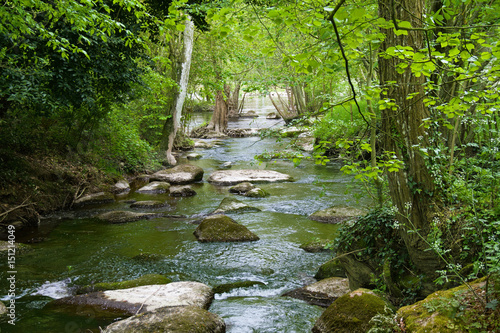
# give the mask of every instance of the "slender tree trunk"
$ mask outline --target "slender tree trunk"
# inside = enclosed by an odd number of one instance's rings
[[[170,165],[175,165],[177,162],[172,153],[175,139],[178,129],[179,129],[183,106],[187,92],[187,88],[191,63],[191,58],[193,47],[194,25],[189,17],[186,22],[186,27],[184,32],[183,47],[182,65],[177,68],[175,76],[179,79],[175,81],[179,84],[179,90],[174,99],[173,107],[170,113],[171,117],[166,120],[162,133],[160,148],[163,150],[166,146],[166,156],[167,160]]]
[[[388,180],[391,198],[400,213],[399,218],[400,222],[404,227],[399,230],[413,262],[417,268],[428,276],[433,277],[442,264],[437,255],[430,250],[424,239],[428,234],[431,222],[438,208],[434,200],[435,187],[430,173],[425,164],[424,158],[417,147],[427,147],[425,128],[421,125],[424,118],[428,117],[428,111],[423,103],[424,95],[424,76],[417,77],[408,69],[400,75],[396,70],[396,66],[401,60],[397,58],[389,58],[379,57],[379,76],[382,87],[386,89],[386,95],[381,95],[381,99],[391,99],[397,104],[397,111],[389,108],[382,111],[382,128],[384,135],[383,142],[385,150],[394,152],[398,158],[405,163],[405,168],[397,172],[388,172]],[[413,28],[421,27],[423,20],[423,12],[424,0],[402,0],[396,2],[392,0],[379,0],[379,15],[389,21],[398,20],[411,22]],[[390,47],[400,45],[404,47],[408,46],[416,50],[424,48],[423,31],[408,31],[408,35],[397,36],[392,29],[382,29],[386,37],[382,45],[382,52]],[[412,99],[406,99],[412,94],[419,94]]]

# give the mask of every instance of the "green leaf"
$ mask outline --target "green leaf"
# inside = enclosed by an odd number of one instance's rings
[[[176,30],[182,32],[184,31],[186,27],[185,26],[184,24],[177,24],[176,26]]]

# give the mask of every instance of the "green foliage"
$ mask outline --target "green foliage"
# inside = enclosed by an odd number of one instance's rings
[[[326,141],[335,142],[340,139],[344,139],[357,137],[365,128],[366,126],[355,105],[341,105],[343,106],[338,106],[328,111],[314,126],[314,136],[322,141]],[[360,106],[363,113],[366,108],[366,102],[362,102]]]

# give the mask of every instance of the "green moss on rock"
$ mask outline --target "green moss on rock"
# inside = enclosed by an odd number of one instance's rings
[[[364,333],[368,331],[372,325],[369,321],[376,315],[385,313],[386,308],[392,309],[392,305],[387,301],[370,290],[361,288],[336,299],[324,312],[316,322],[312,330],[313,333],[325,333],[329,332],[348,333]]]
[[[198,241],[203,242],[224,242],[247,241],[255,241],[259,240],[259,237],[250,231],[244,226],[237,223],[229,217],[221,214],[206,217],[195,230],[194,234]]]
[[[328,252],[333,250],[326,248],[327,246],[331,241],[326,239],[318,239],[305,243],[299,247],[307,252],[313,253],[322,252]]]
[[[321,265],[314,277],[315,279],[320,280],[332,277],[346,277],[346,273],[343,267],[340,263],[339,260],[334,258]]]
[[[147,274],[136,279],[118,282],[109,282],[97,283],[93,285],[84,286],[77,289],[77,294],[83,294],[91,292],[100,291],[111,290],[126,289],[141,286],[152,285],[167,284],[173,281],[162,275],[156,274]]]

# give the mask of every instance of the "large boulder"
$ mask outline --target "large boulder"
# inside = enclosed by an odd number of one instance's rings
[[[108,192],[98,192],[100,193],[95,193],[83,196],[74,201],[73,205],[77,207],[79,207],[89,205],[96,205],[101,204],[110,203],[115,201],[114,195]]]
[[[214,212],[214,214],[227,213],[232,213],[251,212],[255,212],[260,211],[260,209],[255,207],[252,207],[234,198],[230,197],[225,197],[222,201],[219,206]]]
[[[400,308],[397,312],[398,317],[404,324],[405,332],[412,333],[437,332],[442,333],[449,333],[456,332],[460,333],[471,332],[500,332],[500,311],[497,309],[486,314],[486,309],[477,298],[476,294],[481,296],[487,293],[492,303],[497,301],[500,291],[498,283],[500,280],[494,275],[490,277],[487,288],[487,277],[451,289],[438,291],[429,295],[423,300],[413,304]],[[469,289],[473,289],[474,293]]]
[[[117,282],[103,282],[85,286],[78,287],[76,290],[76,294],[83,294],[98,291],[112,290],[123,289],[131,288],[140,286],[153,285],[167,284],[173,281],[168,278],[159,274],[147,274],[136,279]]]
[[[128,211],[108,211],[110,212],[103,213],[97,216],[97,218],[113,224],[117,224],[138,221],[138,220],[149,219],[159,217],[159,215],[154,213],[139,213]]]
[[[102,333],[156,333],[160,332],[179,333],[185,333],[189,332],[196,333],[223,333],[227,330],[223,319],[217,315],[195,306],[182,306],[176,307],[161,308],[151,311],[122,320],[116,322],[108,326]]]
[[[328,307],[338,298],[350,292],[347,279],[345,278],[333,277],[331,278],[325,279],[304,287],[287,292],[282,296],[287,296],[303,300],[313,305],[317,305],[323,307]]]
[[[136,190],[136,193],[149,194],[160,194],[169,192],[170,184],[166,182],[154,181]]]
[[[345,206],[334,206],[329,208],[318,211],[309,216],[310,219],[316,221],[324,223],[338,223],[361,216],[366,214],[366,211],[357,208]]]
[[[198,241],[203,242],[232,242],[255,241],[259,240],[259,237],[253,233],[244,226],[235,222],[234,220],[229,217],[222,214],[212,215],[205,218],[195,230],[194,234]]]
[[[214,294],[211,288],[204,284],[197,282],[182,281],[159,285],[148,285],[125,289],[99,291],[81,295],[67,297],[55,300],[49,303],[48,307],[55,309],[70,311],[75,311],[75,309],[90,308],[94,310],[96,315],[100,313],[105,314],[111,312],[124,315],[133,315],[165,307],[186,306],[195,306],[201,308],[208,309],[213,299]]]
[[[316,322],[312,330],[313,333],[328,333],[332,332],[345,333],[366,333],[374,325],[370,321],[376,314],[386,314],[387,309],[393,310],[393,306],[386,300],[372,291],[367,289],[358,289],[336,299],[323,313]]]
[[[234,185],[243,182],[278,182],[293,181],[293,178],[289,175],[285,174],[275,171],[269,170],[247,169],[243,169],[241,170],[220,170],[213,172],[210,176],[207,181],[215,185],[221,185],[225,186],[230,185]]]
[[[204,172],[202,168],[193,165],[187,164],[181,164],[169,169],[162,170],[155,173],[151,176],[151,180],[163,181],[167,182],[171,184],[180,185],[192,183],[197,182],[202,180]]]

